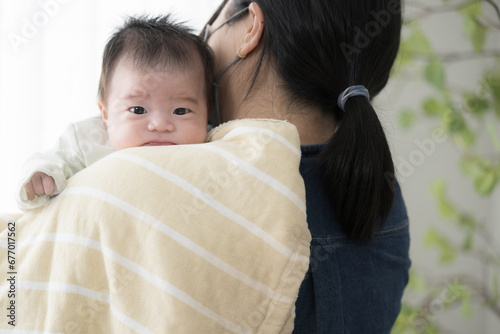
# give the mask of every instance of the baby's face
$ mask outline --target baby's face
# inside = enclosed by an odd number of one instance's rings
[[[207,102],[201,61],[191,64],[188,69],[167,68],[144,70],[139,70],[133,66],[132,62],[122,59],[117,65],[110,81],[107,101],[99,104],[112,146],[117,150],[131,147],[188,144],[201,143],[206,140],[207,132]]]

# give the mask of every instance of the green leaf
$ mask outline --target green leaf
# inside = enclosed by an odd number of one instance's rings
[[[393,76],[397,75],[412,64],[413,62],[413,58],[412,53],[407,50],[400,48],[396,59],[393,67],[391,70],[391,76]]]
[[[438,334],[439,332],[437,325],[433,317],[429,317],[428,314],[425,314],[426,310],[419,306],[414,306],[410,305],[406,302],[402,302],[401,310],[391,331],[391,334]]]
[[[462,304],[461,308],[462,314],[465,319],[470,319],[472,316],[471,304],[471,300],[470,295],[468,296],[463,298],[462,300]]]
[[[434,116],[443,114],[446,110],[447,106],[443,104],[435,98],[430,98],[425,100],[423,104],[423,108],[426,114],[430,116]]]
[[[436,180],[433,184],[431,189],[434,196],[439,197],[445,196],[446,191],[447,189],[446,184],[444,180],[440,179],[441,180]]]
[[[444,87],[445,81],[445,73],[444,68],[441,61],[437,57],[433,57],[429,64],[425,67],[424,72],[424,77],[428,83],[442,91]]]
[[[413,290],[420,291],[424,291],[428,290],[428,287],[425,281],[422,277],[422,276],[418,274],[415,270],[411,269],[410,269],[408,285],[408,288]]]
[[[466,36],[470,38],[474,50],[477,54],[481,54],[483,52],[486,39],[488,31],[489,31],[489,27],[484,25],[475,17],[467,17],[465,24],[465,32]]]
[[[458,222],[460,226],[461,227],[468,230],[473,230],[477,228],[479,224],[477,222],[475,218],[468,214],[462,214],[460,217],[459,222]]]
[[[465,121],[462,115],[458,112],[454,110],[450,109],[448,109],[448,110],[443,116],[443,122],[445,127],[449,132],[454,133],[462,131],[465,127]]]
[[[468,231],[466,235],[466,238],[463,247],[464,250],[468,251],[472,250],[473,246],[474,235],[474,231]]]
[[[431,189],[434,196],[437,200],[438,208],[441,215],[445,218],[453,220],[457,219],[459,216],[459,214],[455,207],[449,202],[446,196],[446,183],[442,180],[438,180],[432,185]]]
[[[465,123],[464,124],[463,128],[459,129],[459,130],[454,132],[453,134],[453,138],[455,142],[456,145],[463,150],[468,149],[472,147],[476,141],[476,133],[468,128]]]
[[[461,308],[462,314],[464,318],[468,319],[472,316],[471,305],[471,292],[467,286],[457,281],[449,283],[448,288],[454,297],[450,300],[450,304],[456,300],[461,300]]]
[[[500,172],[500,168],[494,165],[489,161],[481,157],[467,157],[462,160],[461,164],[461,168],[463,172],[473,180],[474,185],[476,192],[480,195],[489,195],[493,190],[499,181]]]
[[[425,236],[424,241],[425,246],[433,246],[437,244],[439,244],[441,237],[438,232],[434,229],[429,229],[431,230],[428,230]]]
[[[488,72],[490,73],[485,74],[484,79],[484,84],[485,88],[489,91],[492,97],[493,103],[493,109],[497,117],[500,118],[500,59],[496,64],[496,71]]]
[[[499,153],[500,151],[500,138],[496,129],[494,125],[490,123],[487,126],[489,135],[494,146],[497,150]]]
[[[461,283],[456,279],[455,278],[452,282],[448,282],[447,288],[449,289],[452,294],[454,298],[454,300],[461,299],[467,294],[468,289],[465,285]]]
[[[435,247],[439,250],[440,254],[439,261],[444,264],[450,263],[455,260],[457,255],[457,251],[438,231],[434,229],[428,230],[424,239],[424,246]]]
[[[406,108],[401,111],[398,118],[400,126],[404,129],[408,129],[413,125],[414,125],[416,118],[416,114],[410,109]]]
[[[464,26],[465,30],[465,35],[470,39],[474,49],[477,54],[479,54],[483,51],[489,27],[481,23],[481,21],[477,18],[482,15],[482,8],[483,2],[477,1],[466,5],[459,10],[460,14],[464,15],[465,22]]]
[[[500,298],[499,287],[499,283],[498,276],[496,273],[493,278],[493,287],[494,297],[493,295],[494,300],[496,300]]]
[[[477,193],[484,196],[489,195],[493,190],[498,182],[496,170],[492,169],[489,169],[482,174],[475,178],[474,183],[475,188]]]
[[[477,16],[482,14],[482,2],[479,0],[475,0],[477,1],[472,1],[468,3],[463,6],[458,10],[462,15],[467,16]]]
[[[464,98],[464,102],[468,110],[473,114],[481,116],[489,109],[490,105],[489,100],[484,97],[477,96],[470,93],[465,93],[463,97]]]
[[[422,31],[420,27],[417,23],[413,23],[409,25],[409,29],[411,29],[409,36],[404,39],[401,44],[400,48],[400,52],[407,52],[411,54],[415,53],[420,54],[429,55],[434,53],[432,46],[429,40]]]
[[[477,172],[476,173],[477,166],[476,159],[472,157],[466,157],[464,158],[463,158],[460,164],[460,165],[462,172],[470,177],[474,177],[474,176]]]
[[[475,144],[476,138],[476,133],[469,128],[465,119],[460,111],[451,107],[443,114],[442,119],[443,128],[447,133],[451,133],[456,145],[462,149],[467,149],[471,147]]]
[[[392,334],[418,334],[418,328],[415,326],[418,320],[420,309],[417,307],[412,306],[405,302],[403,302],[401,306],[401,310],[391,331]]]
[[[467,175],[472,178],[474,178],[481,174],[484,170],[488,168],[488,163],[484,158],[475,156],[467,156],[462,159],[461,164],[461,168],[463,172]]]

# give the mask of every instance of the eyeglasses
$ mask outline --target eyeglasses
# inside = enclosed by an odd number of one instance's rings
[[[223,22],[216,28],[211,32],[209,32],[210,28],[211,28],[211,24],[207,24],[205,27],[204,32],[203,42],[207,42],[208,38],[216,31],[232,20],[235,19],[244,14],[248,11],[248,7],[245,7],[245,8],[237,12],[231,16]]]

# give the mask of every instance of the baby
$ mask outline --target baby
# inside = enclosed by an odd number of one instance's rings
[[[206,141],[208,111],[211,110],[213,57],[209,49],[199,36],[195,35],[187,27],[172,22],[168,15],[154,18],[130,18],[111,38],[105,47],[98,93],[98,105],[102,115],[70,125],[53,149],[47,152],[34,154],[25,164],[17,201],[20,209],[31,209],[42,205],[52,196],[59,194],[64,188],[69,177],[116,150],[135,147],[202,143]]]

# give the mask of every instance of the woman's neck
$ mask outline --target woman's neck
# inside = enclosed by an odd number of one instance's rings
[[[239,102],[233,101],[232,113],[229,119],[250,118],[265,118],[285,120],[296,126],[299,133],[301,144],[305,145],[323,143],[329,140],[335,132],[335,127],[336,123],[333,114],[328,116],[315,108],[289,103],[281,87],[275,84],[271,85],[260,84],[260,86],[256,83],[249,96]],[[245,95],[241,93],[239,96]]]

